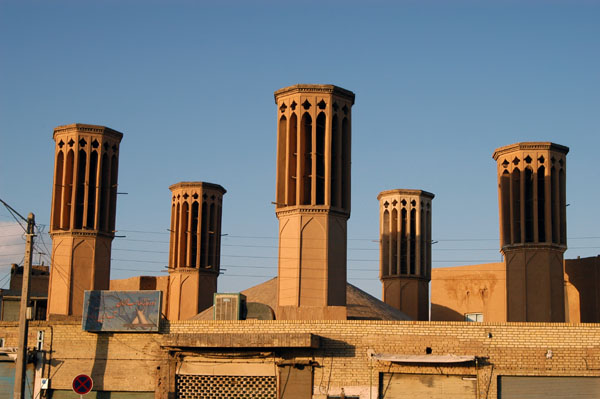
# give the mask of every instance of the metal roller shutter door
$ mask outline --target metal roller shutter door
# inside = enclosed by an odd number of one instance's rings
[[[476,399],[476,394],[477,382],[475,376],[444,375],[412,374],[382,373],[380,381],[380,398],[391,399],[454,399],[463,398]]]
[[[500,376],[498,387],[498,397],[502,399],[556,399],[560,398],[587,399],[596,399],[600,398],[600,377],[562,377]]]
[[[2,361],[0,364],[0,398],[7,399],[12,399],[13,397],[15,374],[15,362],[11,361]],[[33,379],[33,371],[31,367],[28,367],[26,371],[26,378],[27,378],[25,386],[25,398],[30,398],[32,395],[31,391],[31,387]]]

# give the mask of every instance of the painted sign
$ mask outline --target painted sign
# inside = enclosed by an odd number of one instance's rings
[[[85,291],[82,327],[84,331],[109,332],[158,332],[161,307],[161,291],[146,290],[142,291]]]
[[[73,391],[78,394],[82,395],[86,394],[90,392],[93,386],[93,382],[90,376],[84,375],[86,374],[82,374],[77,376],[73,379],[72,386]]]

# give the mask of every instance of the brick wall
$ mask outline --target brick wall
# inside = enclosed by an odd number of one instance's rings
[[[156,372],[161,354],[159,343],[161,334],[118,334],[108,333],[98,334],[81,331],[81,323],[67,322],[31,322],[29,328],[28,347],[35,347],[37,332],[42,329],[45,334],[44,340],[45,360],[50,366],[44,368],[44,377],[51,377],[51,388],[56,389],[66,389],[70,390],[73,378],[79,374],[90,374],[94,381],[95,390],[126,391],[153,391],[155,387]],[[1,322],[0,327],[0,338],[5,338],[5,346],[15,346],[17,341],[18,323]]]
[[[275,333],[310,333],[320,336],[321,348],[312,351],[302,350],[296,351],[297,355],[309,357],[319,363],[314,376],[315,392],[323,391],[327,385],[330,394],[338,394],[342,386],[348,395],[356,393],[366,396],[370,387],[376,388],[380,372],[389,372],[478,375],[480,387],[485,397],[495,398],[497,375],[589,376],[600,376],[600,324],[530,323],[408,322],[368,321],[286,321],[224,322],[192,321],[186,322],[175,322],[165,327],[165,332],[176,333],[191,333],[195,331],[223,334],[244,332],[248,334]],[[369,349],[379,353],[408,354],[424,354],[428,346],[434,355],[452,354],[459,355],[473,355],[480,358],[478,367],[472,366],[423,366],[390,364],[386,362],[371,362],[366,354]],[[547,350],[552,350],[552,359],[546,358]]]
[[[320,366],[314,368],[314,395],[327,394],[338,395],[342,386],[347,395],[359,394],[363,398],[368,398],[370,388],[376,398],[379,372],[387,372],[477,375],[481,397],[496,398],[497,375],[582,376],[600,376],[600,324],[532,323],[401,322],[371,321],[250,321],[191,321],[164,323],[159,334],[133,333],[111,333],[95,334],[82,332],[80,324],[33,322],[30,329],[30,347],[34,343],[37,330],[43,329],[46,333],[45,347],[51,366],[45,373],[52,378],[52,388],[69,389],[73,377],[80,373],[91,373],[97,389],[123,391],[165,389],[170,378],[167,352],[160,348],[161,344],[168,345],[174,336],[184,337],[188,334],[216,335],[215,340],[239,342],[245,333],[248,337],[272,334],[313,334],[319,336],[319,348],[285,348],[276,350],[272,362],[293,359],[315,361]],[[367,352],[424,355],[428,346],[434,355],[473,355],[478,357],[478,365],[431,366],[394,364],[369,360]],[[16,343],[17,324],[2,322],[0,326],[0,336],[6,339],[6,346],[12,346]],[[218,353],[219,349],[214,347],[208,350]],[[551,358],[546,357],[549,350],[553,353]]]

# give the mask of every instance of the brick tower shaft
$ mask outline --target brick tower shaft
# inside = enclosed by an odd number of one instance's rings
[[[171,225],[169,265],[169,287],[167,315],[168,320],[184,320],[192,317],[211,306],[213,302],[213,296],[217,291],[217,280],[220,268],[221,225],[222,211],[222,199],[227,190],[219,185],[203,182],[181,182],[171,186]]]
[[[385,191],[379,194],[378,199],[380,203],[380,278],[383,284],[383,301],[403,312],[415,320],[429,320],[429,283],[431,279],[431,223],[432,211],[431,204],[434,194],[419,190],[398,189]]]
[[[547,142],[523,142],[499,148],[494,152],[493,157],[497,162],[500,227],[500,243],[506,266],[507,312],[507,321],[565,322],[563,255],[567,247],[566,226],[566,155],[570,149],[563,146]]]
[[[276,213],[279,223],[278,319],[346,319],[346,258],[347,220],[350,214],[351,107],[354,103],[354,93],[332,85],[295,85],[275,91],[275,101],[277,105],[277,162]]]
[[[52,240],[52,250],[47,317],[81,316],[83,308],[83,294],[85,290],[109,290],[110,274],[111,244],[114,237],[115,227],[119,145],[123,134],[103,126],[80,124],[73,124],[54,128],[55,160],[50,233]]]

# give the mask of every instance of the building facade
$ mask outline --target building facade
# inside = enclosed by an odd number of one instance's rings
[[[54,399],[73,397],[71,386],[73,378],[80,374],[90,375],[94,381],[94,390],[86,397],[120,399],[195,398],[199,397],[324,399],[342,397],[363,399],[421,397],[444,398],[521,398],[524,394],[529,398],[562,397],[597,398],[600,391],[600,324],[544,323],[492,323],[332,320],[244,320],[240,321],[189,321],[165,322],[158,333],[92,333],[81,331],[81,324],[72,321],[36,322],[31,324],[29,342],[37,343],[38,331],[44,331],[42,352],[47,360],[36,376],[50,379],[50,389],[41,392]],[[0,335],[8,345],[14,345],[18,329],[16,323],[0,322]]]
[[[500,251],[504,258],[504,262],[434,269],[432,275],[431,320],[462,320],[495,322],[516,321],[537,321],[600,322],[600,264],[597,257],[564,260],[563,254],[567,247],[566,220],[566,161],[567,147],[547,142],[522,142],[499,148],[493,154],[497,167],[500,226]]]
[[[34,359],[32,381],[35,398],[73,398],[72,383],[75,376],[86,373],[95,381],[89,398],[134,399],[164,398],[309,399],[350,398],[517,398],[576,397],[585,399],[600,398],[600,337],[597,257],[566,263],[567,298],[561,309],[579,309],[579,322],[556,322],[560,313],[555,295],[556,254],[566,249],[563,188],[566,147],[545,143],[522,143],[497,150],[502,250],[508,260],[504,263],[441,270],[447,277],[436,279],[437,270],[431,271],[431,193],[398,189],[381,193],[381,274],[386,302],[379,301],[346,282],[346,222],[350,214],[350,125],[354,93],[332,85],[296,85],[275,91],[278,124],[276,204],[280,240],[278,277],[238,294],[255,313],[249,319],[211,320],[208,297],[215,293],[219,266],[221,205],[224,188],[203,182],[183,182],[171,186],[171,240],[168,276],[110,280],[110,245],[114,235],[119,133],[102,126],[74,124],[55,129],[56,152],[51,227],[53,248],[47,321],[32,321],[29,331],[29,347]],[[162,314],[157,330],[86,331],[82,326],[83,289],[109,289],[113,290],[163,291]],[[424,291],[432,275],[432,316],[438,313],[464,320],[471,309],[480,307],[485,314],[483,322],[451,321],[410,321],[402,310],[424,319]],[[9,347],[16,345],[19,326],[16,322],[0,321],[0,342]],[[523,299],[515,312],[509,296]],[[411,288],[403,292],[395,287],[396,282]],[[506,322],[514,316],[530,322]],[[445,288],[440,290],[435,281],[445,281]],[[534,291],[535,276],[543,280]],[[520,286],[512,280],[521,273]],[[578,294],[579,305],[569,297]],[[577,271],[586,269],[587,279]],[[539,305],[531,295],[541,297]]]

